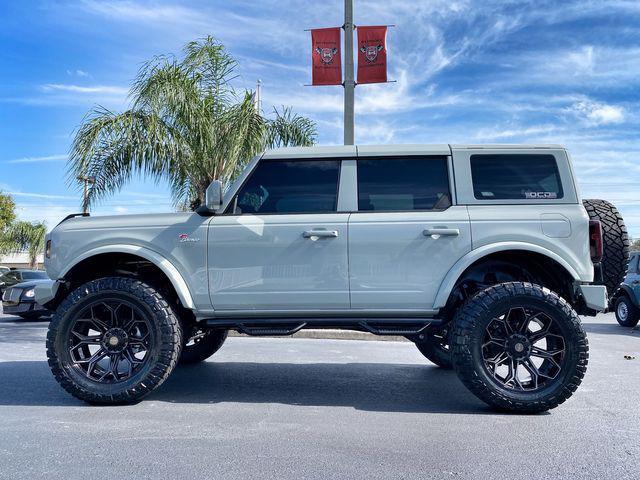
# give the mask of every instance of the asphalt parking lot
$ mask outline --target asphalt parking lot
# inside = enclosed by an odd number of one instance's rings
[[[135,407],[90,407],[64,393],[52,377],[45,360],[44,344],[47,322],[27,322],[0,314],[0,479],[204,478],[213,479],[281,478],[294,479],[408,478],[539,479],[553,478],[638,479],[640,475],[640,331],[620,328],[611,314],[585,320],[591,348],[590,367],[581,388],[568,402],[547,414],[528,416],[495,413],[465,390],[454,374],[428,364],[411,343],[312,339],[230,338],[220,352],[202,365],[179,368],[159,390]]]

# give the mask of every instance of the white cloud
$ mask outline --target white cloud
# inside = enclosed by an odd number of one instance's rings
[[[147,6],[139,2],[125,1],[100,1],[86,0],[81,3],[81,7],[88,12],[121,21],[136,22],[154,22],[152,23],[163,22],[173,23],[180,22],[191,22],[203,20],[196,10],[180,6],[172,5],[165,5],[163,6],[155,4]]]
[[[54,91],[58,91],[78,93],[89,94],[102,94],[121,95],[125,95],[128,93],[129,89],[125,87],[117,86],[96,85],[92,86],[84,86],[69,84],[45,84],[40,87],[44,92]]]
[[[371,124],[363,123],[358,126],[357,135],[358,143],[365,144],[388,144],[393,142],[395,135],[395,129],[389,124],[385,122],[379,121]]]
[[[575,116],[589,126],[595,126],[611,124],[618,124],[625,121],[625,109],[620,106],[606,104],[589,100],[583,100],[570,106],[567,111]]]
[[[76,70],[67,70],[67,75],[71,76],[84,77],[91,77],[91,75],[87,72],[83,70],[79,69],[74,69]]]
[[[61,161],[65,161],[69,158],[67,154],[58,154],[60,155],[55,155],[32,157],[26,157],[8,160],[4,163],[14,164],[29,163],[52,162]]]
[[[472,136],[473,138],[484,142],[499,139],[521,139],[528,143],[532,143],[536,137],[539,137],[540,135],[558,131],[558,126],[550,124],[543,125],[535,125],[527,127],[508,127],[510,126],[497,127],[486,129],[484,128],[479,130]]]
[[[586,46],[577,51],[571,52],[567,55],[569,63],[574,67],[574,75],[576,75],[580,72],[592,73],[594,66],[595,62],[594,57],[594,46]]]
[[[8,194],[15,197],[21,197],[38,199],[53,200],[78,200],[79,203],[79,197],[76,196],[62,195],[45,194],[29,192],[15,191],[9,191]]]

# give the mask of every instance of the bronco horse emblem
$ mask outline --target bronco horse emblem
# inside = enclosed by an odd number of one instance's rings
[[[332,63],[335,55],[336,55],[338,51],[337,48],[324,48],[316,47],[316,53],[318,53],[320,57],[322,62],[327,65]]]
[[[372,63],[376,61],[378,54],[384,47],[381,45],[371,45],[367,46],[363,46],[359,49],[365,56],[368,61]]]

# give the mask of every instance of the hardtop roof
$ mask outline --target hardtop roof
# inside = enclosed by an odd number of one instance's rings
[[[347,158],[381,156],[410,155],[451,155],[452,150],[477,149],[498,150],[502,149],[517,150],[564,149],[561,145],[533,144],[485,144],[481,145],[467,144],[402,144],[398,145],[369,145],[335,146],[290,147],[268,150],[263,154],[262,159],[293,159],[304,158],[311,159],[334,158]]]

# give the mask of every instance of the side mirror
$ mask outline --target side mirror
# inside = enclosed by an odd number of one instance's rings
[[[214,212],[220,209],[222,205],[223,198],[222,189],[222,183],[218,180],[214,180],[207,188],[205,196],[206,198],[206,206],[210,211]]]

